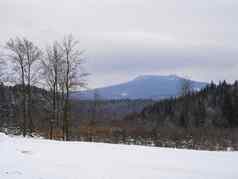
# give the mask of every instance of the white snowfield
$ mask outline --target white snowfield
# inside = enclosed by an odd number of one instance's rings
[[[118,145],[78,142],[68,142],[52,141],[41,139],[36,139],[17,137],[10,137],[0,133],[0,179],[238,179],[238,152],[211,152],[173,149],[134,146]]]

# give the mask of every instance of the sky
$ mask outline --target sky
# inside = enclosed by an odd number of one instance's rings
[[[0,44],[3,45],[10,38],[17,36],[21,36],[26,37],[38,44],[42,47],[56,40],[62,39],[64,35],[71,34],[80,41],[80,48],[84,50],[84,67],[87,72],[91,74],[88,78],[88,83],[90,88],[105,86],[124,82],[132,79],[140,75],[162,75],[175,74],[197,80],[210,82],[213,79],[216,83],[220,80],[225,80],[232,82],[238,78],[238,25],[237,21],[238,17],[238,0],[165,0],[63,0],[0,0]]]

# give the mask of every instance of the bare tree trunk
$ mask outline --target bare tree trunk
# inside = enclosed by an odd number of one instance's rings
[[[22,102],[23,116],[23,122],[22,129],[23,135],[25,138],[27,131],[26,129],[27,127],[26,111],[26,95],[25,84],[24,75],[24,71],[23,64],[21,68],[22,74],[22,92],[23,98]]]
[[[70,54],[66,53],[66,66],[67,64],[66,69],[67,67],[66,76],[66,80],[65,84],[66,90],[65,102],[64,111],[64,140],[69,140],[69,69],[70,71],[69,66],[69,55]]]
[[[65,99],[65,91],[64,84],[61,84],[61,89],[60,104],[60,115],[62,120],[60,124],[61,128],[62,126],[63,136],[63,140],[64,138],[65,129],[64,122],[64,111],[65,105],[64,107],[65,103],[64,105]]]
[[[53,139],[53,135],[54,131],[52,130],[54,130],[53,126],[53,122],[54,121],[50,120],[50,139]]]
[[[57,108],[56,113],[56,127],[59,128],[60,124],[60,96],[59,91],[57,86],[56,95],[56,100],[57,98],[56,103],[56,110]]]
[[[53,85],[53,114],[51,119],[50,120],[50,139],[53,139],[53,125],[55,121],[56,115],[56,80]]]
[[[28,95],[27,110],[29,122],[29,127],[31,135],[32,134],[34,130],[34,125],[32,117],[32,97],[31,84],[31,80],[30,76],[31,74],[31,68],[29,64],[28,65],[28,84],[27,91]]]
[[[29,125],[30,133],[32,134],[34,131],[34,124],[32,116],[32,96],[31,87],[32,86],[28,85],[28,111]]]

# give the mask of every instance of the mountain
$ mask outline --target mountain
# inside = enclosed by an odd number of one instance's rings
[[[157,100],[179,95],[180,90],[181,82],[184,78],[174,75],[163,76],[155,75],[144,75],[136,78],[128,82],[116,85],[100,88],[96,89],[97,92],[101,99],[106,99],[153,99]],[[76,99],[93,99],[95,94],[95,90],[87,90],[89,91],[78,92],[74,92],[71,94],[71,98]],[[191,81],[193,85],[194,90],[198,90],[206,86],[208,84],[203,82]]]

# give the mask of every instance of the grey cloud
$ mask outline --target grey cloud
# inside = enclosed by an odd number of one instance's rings
[[[189,74],[190,78],[200,79],[208,81],[212,79],[227,79],[231,81],[236,79],[237,69],[237,58],[238,24],[236,23],[238,16],[238,4],[237,0],[215,0],[211,1],[203,0],[165,0],[90,0],[0,0],[0,40],[1,44],[9,38],[17,35],[26,36],[42,45],[56,39],[60,39],[66,33],[73,33],[76,37],[80,39],[82,48],[86,50],[85,56],[88,61],[85,66],[92,74],[89,80],[91,86],[101,86],[126,80],[143,73],[168,73]]]

